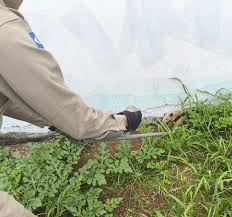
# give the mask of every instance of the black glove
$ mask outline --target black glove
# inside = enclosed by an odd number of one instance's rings
[[[140,124],[142,120],[142,115],[141,111],[137,111],[133,112],[126,110],[117,114],[118,115],[125,115],[127,118],[128,124],[127,131],[132,131],[130,130],[135,131],[137,129]]]

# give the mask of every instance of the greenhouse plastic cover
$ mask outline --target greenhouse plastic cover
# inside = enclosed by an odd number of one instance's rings
[[[120,111],[129,105],[134,105],[139,107],[145,112],[152,108],[153,114],[158,116],[165,111],[173,109],[172,105],[177,104],[179,96],[183,91],[179,82],[169,79],[175,77],[182,80],[190,90],[201,89],[213,91],[223,87],[232,90],[232,12],[232,0],[74,0],[64,1],[50,0],[30,1],[25,0],[20,10],[31,25],[33,30],[44,44],[47,49],[51,51],[61,66],[66,82],[85,99],[90,106],[113,112]],[[19,131],[38,130],[27,123],[5,118],[3,130]]]

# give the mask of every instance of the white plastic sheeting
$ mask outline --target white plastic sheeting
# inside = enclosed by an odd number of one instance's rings
[[[67,1],[47,0],[25,0],[21,10],[42,42],[54,55],[60,64],[66,80],[72,88],[79,92],[90,105],[110,111],[118,111],[129,105],[133,104],[144,109],[165,104],[172,104],[177,102],[177,95],[182,92],[180,85],[169,78],[178,77],[191,89],[203,89],[214,90],[224,87],[232,90],[232,32],[231,28],[232,22],[232,0],[226,0],[89,0],[71,0]],[[23,126],[23,122],[15,122],[6,118],[4,126],[8,127],[13,124]]]

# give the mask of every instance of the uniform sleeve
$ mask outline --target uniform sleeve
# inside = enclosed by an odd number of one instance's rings
[[[29,106],[46,120],[59,130],[78,140],[98,137],[103,135],[109,131],[124,131],[125,129],[122,118],[100,110],[87,106],[80,96],[69,88],[65,83],[63,79],[61,70],[56,61],[50,53],[39,44],[36,38],[32,35],[30,28],[27,23],[20,19],[7,23],[0,27],[0,72],[2,77],[17,95],[19,97]]]

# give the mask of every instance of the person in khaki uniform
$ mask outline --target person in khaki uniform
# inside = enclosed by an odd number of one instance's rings
[[[1,114],[31,123],[40,127],[51,126],[77,140],[82,140],[96,138],[103,138],[111,132],[123,132],[127,130],[135,130],[139,125],[142,116],[140,111],[130,112],[123,112],[116,115],[89,107],[85,103],[80,96],[69,88],[64,81],[61,69],[53,57],[43,46],[31,29],[29,25],[21,14],[16,10],[22,2],[22,0],[4,0],[12,9],[0,5],[0,110]]]
[[[138,109],[126,110],[116,115],[89,107],[78,94],[73,91],[65,84],[61,70],[55,59],[44,47],[33,32],[23,16],[17,11],[23,0],[0,0],[0,118],[4,115],[31,123],[40,127],[49,127],[65,134],[77,140],[94,139],[100,139],[110,137],[113,135],[121,135],[124,131],[134,130],[138,127],[142,118],[142,114]],[[34,215],[27,211],[9,195],[4,192],[0,192],[0,217],[30,217]]]

